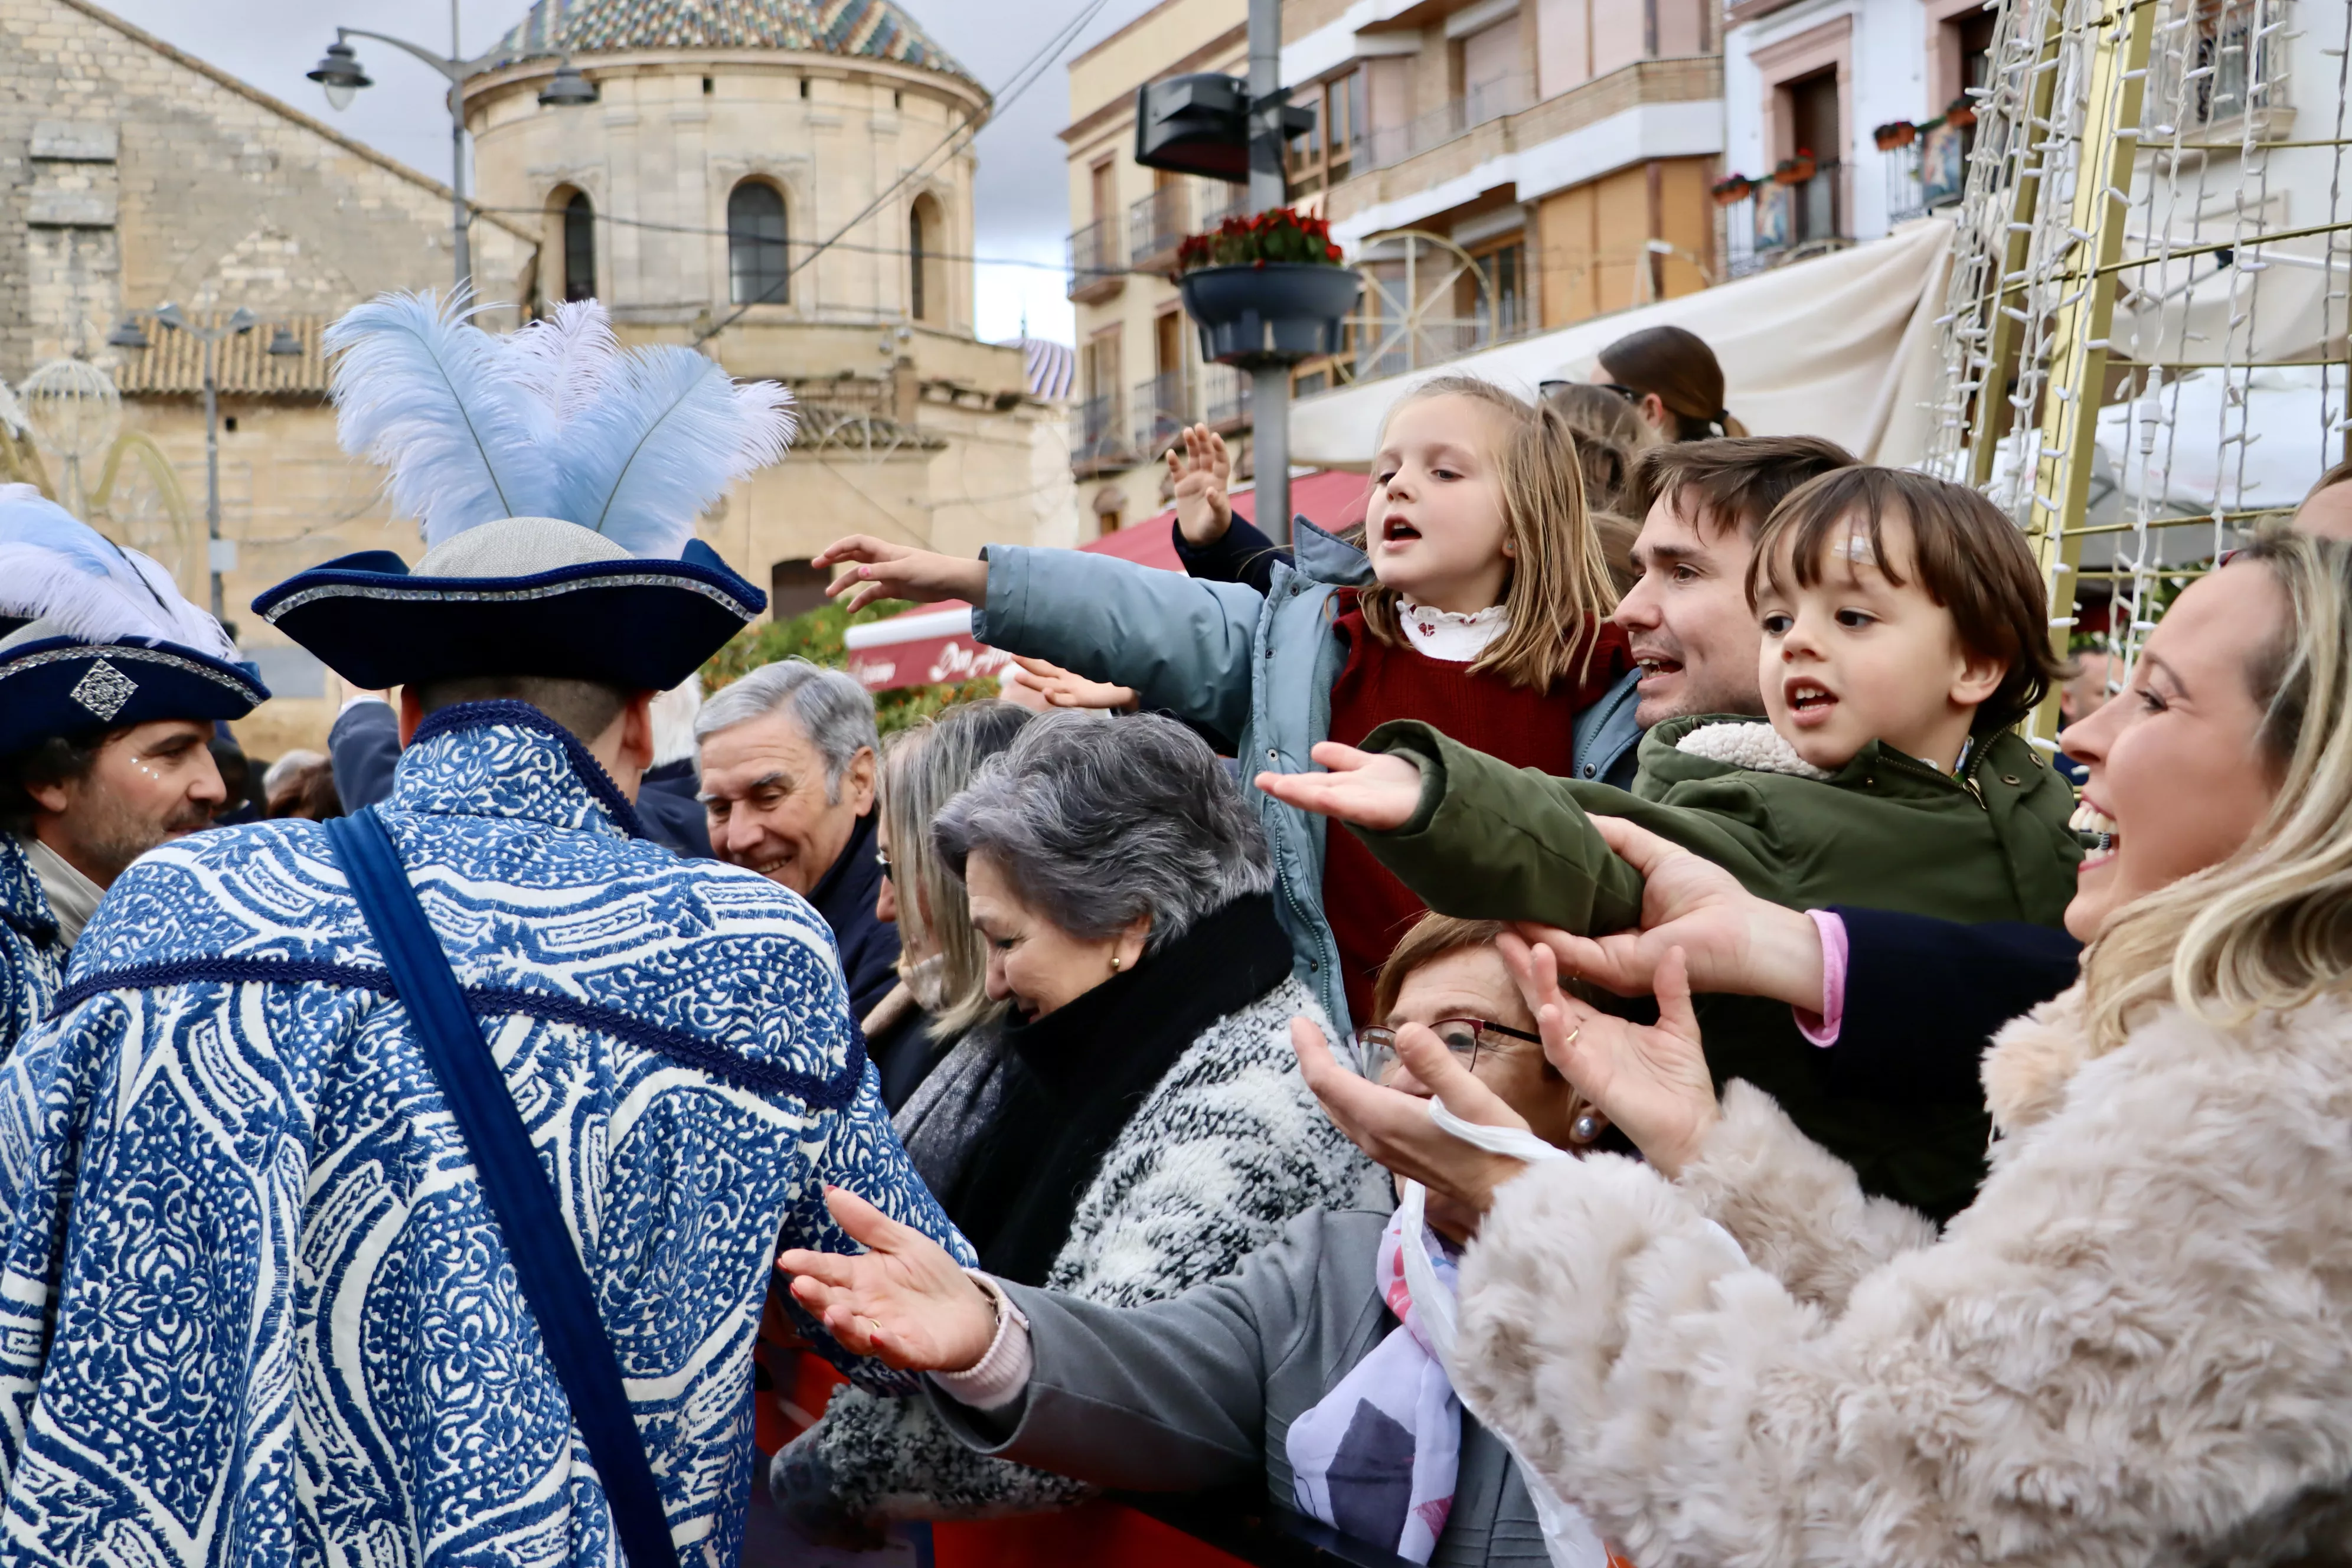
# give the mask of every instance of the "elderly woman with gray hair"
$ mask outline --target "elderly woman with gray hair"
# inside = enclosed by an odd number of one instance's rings
[[[1287,1020],[1318,1009],[1291,973],[1290,946],[1274,915],[1270,851],[1248,808],[1206,744],[1173,720],[1063,711],[1038,716],[936,818],[933,844],[968,889],[971,923],[987,946],[987,994],[1011,1005],[1001,1037],[1008,1067],[1001,1100],[940,1200],[992,1275],[1119,1307],[1162,1300],[1225,1275],[1302,1212],[1382,1199],[1379,1173],[1334,1129],[1305,1088],[1287,1041]],[[843,1389],[822,1422],[780,1455],[770,1478],[778,1500],[810,1532],[842,1540],[877,1518],[968,1517],[1066,1507],[1088,1494],[1082,1485],[963,1448],[921,1400],[890,1401]]]

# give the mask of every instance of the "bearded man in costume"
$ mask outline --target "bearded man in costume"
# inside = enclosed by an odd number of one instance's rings
[[[68,955],[105,891],[132,861],[158,845],[209,826],[226,793],[208,746],[215,721],[243,717],[269,693],[236,656],[221,625],[185,600],[160,563],[120,548],[26,485],[0,486],[0,1061],[47,1013],[62,984]]]
[[[752,1465],[751,1354],[778,1238],[839,1248],[823,1189],[845,1184],[969,1255],[905,1161],[857,1043],[833,942],[805,901],[752,871],[680,858],[646,841],[631,799],[653,757],[649,697],[677,684],[763,607],[763,596],[692,537],[693,520],[746,471],[780,457],[792,426],[780,387],[740,385],[683,347],[620,351],[593,303],[496,339],[428,296],[386,296],[345,316],[330,336],[341,440],[389,465],[394,505],[423,521],[428,550],[414,572],[381,551],[331,561],[262,595],[255,610],[359,688],[399,688],[405,743],[389,800],[338,822],[268,821],[163,847],[126,873],[80,941],[55,1019],[26,1039],[0,1078],[0,1458],[7,1471],[0,1561],[87,1563],[725,1564],[739,1555]],[[852,1375],[881,1387],[895,1374],[835,1351]]]

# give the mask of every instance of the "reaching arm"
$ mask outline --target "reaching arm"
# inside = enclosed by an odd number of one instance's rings
[[[1642,907],[1643,878],[1612,852],[1595,829],[1570,781],[1509,766],[1453,741],[1430,725],[1410,721],[1383,724],[1366,738],[1366,752],[1408,752],[1422,768],[1421,790],[1413,815],[1399,824],[1351,827],[1381,862],[1437,912],[1465,917],[1532,921],[1580,932],[1609,931],[1635,923]]]
[[[2080,942],[2062,931],[2017,922],[1965,925],[1922,916],[1839,907],[1849,944],[1843,1025],[1830,1051],[1832,1079],[1841,1090],[1897,1103],[1981,1104],[1980,1061],[1990,1037],[2002,1025],[2066,989],[2080,977]]]
[[[991,546],[973,635],[991,647],[1051,662],[1087,679],[1131,688],[1139,704],[1229,738],[1242,735],[1248,722],[1255,629],[1265,602],[1260,594],[1237,584],[1204,582],[1100,555],[1065,550]]]

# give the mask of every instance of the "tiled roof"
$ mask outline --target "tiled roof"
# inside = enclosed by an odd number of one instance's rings
[[[331,318],[307,314],[268,318],[250,331],[224,338],[215,345],[215,382],[221,393],[303,398],[323,397],[329,390],[328,364],[319,340]],[[143,350],[121,350],[113,379],[122,394],[157,395],[201,394],[203,345],[193,334],[173,331],[149,320],[144,324],[150,346]],[[271,355],[267,352],[278,327],[288,328],[303,350],[299,355]],[[190,313],[191,320],[203,326],[220,326],[226,315]]]
[[[539,0],[523,21],[507,34],[494,53],[496,65],[570,51],[583,54],[646,49],[772,48],[883,59],[974,79],[890,0]]]

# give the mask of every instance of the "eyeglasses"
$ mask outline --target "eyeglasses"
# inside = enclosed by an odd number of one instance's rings
[[[1540,1036],[1476,1017],[1440,1019],[1428,1026],[1451,1052],[1462,1058],[1465,1069],[1474,1071],[1481,1054],[1510,1051],[1496,1037],[1541,1046]],[[1396,1047],[1397,1030],[1383,1026],[1366,1026],[1357,1031],[1356,1041],[1361,1071],[1368,1082],[1380,1083],[1402,1064]]]
[[[1640,405],[1644,395],[1642,392],[1622,384],[1611,383],[1596,384],[1603,390],[1615,394],[1630,403]]]
[[[879,867],[884,876],[895,880],[895,868],[887,851],[877,849],[874,857],[876,864]]]

